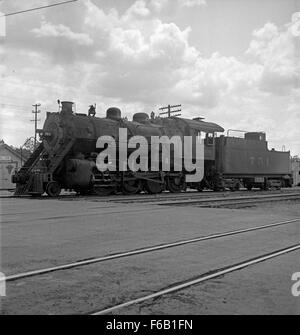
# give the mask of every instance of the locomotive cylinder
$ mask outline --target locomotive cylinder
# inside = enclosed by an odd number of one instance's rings
[[[93,170],[96,166],[95,162],[86,160],[72,159],[71,159],[67,161],[66,166],[66,182],[69,188],[77,187],[81,187],[86,188],[92,185],[93,183]]]

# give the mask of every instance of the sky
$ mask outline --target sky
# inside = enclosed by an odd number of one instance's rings
[[[300,0],[81,0],[68,4],[6,17],[6,35],[0,37],[0,137],[8,144],[21,146],[34,132],[32,104],[41,102],[40,129],[48,111],[58,111],[57,99],[75,101],[77,112],[86,113],[90,104],[97,103],[97,116],[104,117],[107,109],[112,106],[121,108],[122,114],[130,119],[135,112],[158,112],[158,108],[170,104],[182,104],[182,117],[203,117],[208,121],[218,123],[226,129],[266,132],[270,148],[291,150],[291,155],[300,155]],[[8,13],[56,3],[62,0],[1,0],[0,13]]]

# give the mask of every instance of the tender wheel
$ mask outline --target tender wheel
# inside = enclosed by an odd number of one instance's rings
[[[230,188],[230,191],[235,192],[235,191],[239,191],[240,189],[240,185],[241,184],[237,183],[235,184],[234,185],[234,186]]]
[[[140,192],[142,188],[142,184],[140,180],[135,179],[135,180],[124,181],[122,186],[122,190],[123,194],[128,195],[132,194],[136,194]]]
[[[53,182],[48,183],[46,188],[46,192],[48,195],[48,196],[52,197],[56,197],[60,195],[61,191],[61,187],[60,186],[57,182],[53,181]]]
[[[149,181],[146,181],[144,187],[145,185],[145,190],[150,194],[158,194],[162,192],[163,190],[163,184],[157,182],[151,181],[147,180]]]
[[[238,181],[235,186],[235,191],[239,191],[240,189],[240,184]]]
[[[267,182],[259,188],[261,188],[261,190],[266,191],[270,190],[271,187],[269,182]]]
[[[168,177],[167,180],[167,189],[172,193],[179,193],[185,190],[186,188],[185,177],[183,176],[178,176],[174,177]]]

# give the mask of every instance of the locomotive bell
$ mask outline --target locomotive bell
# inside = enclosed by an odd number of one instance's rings
[[[114,120],[120,120],[121,118],[121,110],[119,108],[113,107],[107,110],[106,118]]]

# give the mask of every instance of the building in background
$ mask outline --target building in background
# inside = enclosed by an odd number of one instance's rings
[[[300,158],[297,156],[292,158],[292,165],[293,181],[293,185],[296,186],[300,186]]]
[[[15,170],[18,170],[26,160],[29,157],[27,152],[22,153],[20,149],[16,149],[8,145],[2,140],[0,140],[0,190],[5,190],[14,189],[16,185],[11,182],[11,176],[14,174]]]

